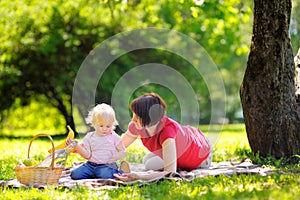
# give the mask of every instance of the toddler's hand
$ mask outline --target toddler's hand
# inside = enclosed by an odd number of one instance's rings
[[[77,140],[72,140],[71,138],[67,138],[66,142],[66,146],[70,145],[73,141],[75,141],[77,147],[78,141]]]
[[[66,146],[68,146],[74,141],[75,141],[76,145],[74,147],[71,151],[70,153],[79,153],[77,151],[77,147],[78,141],[77,140],[72,140],[71,138],[67,138],[66,142]]]

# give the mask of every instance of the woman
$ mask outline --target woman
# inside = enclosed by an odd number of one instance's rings
[[[183,126],[165,115],[167,106],[163,99],[158,94],[152,93],[147,93],[133,100],[130,105],[130,108],[133,113],[132,121],[129,123],[128,130],[122,135],[122,141],[125,148],[135,141],[139,135],[143,144],[150,152],[150,153],[145,156],[143,162],[147,170],[164,170],[145,175],[140,175],[132,173],[119,174],[115,174],[115,177],[125,180],[144,179],[150,179],[165,175],[170,172],[175,172],[179,169],[188,170],[192,170],[201,167],[210,167],[212,156],[212,150],[209,142],[199,129],[189,126]]]

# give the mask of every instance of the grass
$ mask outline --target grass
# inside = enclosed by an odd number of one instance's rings
[[[246,157],[250,157],[261,164],[267,164],[282,169],[286,173],[275,173],[267,176],[251,175],[234,175],[229,177],[224,176],[200,178],[190,182],[178,181],[165,181],[140,187],[138,185],[125,187],[121,187],[111,190],[92,191],[84,187],[80,186],[73,189],[57,188],[55,189],[51,187],[41,190],[33,188],[25,188],[15,189],[6,187],[2,187],[2,192],[0,195],[0,199],[223,199],[278,199],[282,200],[287,199],[296,199],[300,197],[300,180],[299,173],[300,169],[299,164],[291,165],[286,164],[280,161],[275,161],[271,158],[265,161],[251,155],[251,153],[243,124],[237,125],[228,125],[224,126],[222,132],[219,132],[220,127],[216,126],[211,127],[205,126],[200,127],[209,138],[213,138],[214,150],[214,154],[213,161],[216,162],[232,160],[237,161]],[[0,162],[1,172],[0,176],[1,180],[8,180],[15,177],[13,169],[18,162],[18,160],[26,157],[29,142],[29,138],[15,138],[11,139],[3,137],[0,141]],[[30,151],[30,156],[40,161],[51,146],[48,138],[39,138],[33,142]],[[131,162],[141,162],[143,155],[147,152],[140,142],[138,140],[128,148],[128,153],[125,159]],[[77,155],[71,154],[66,165],[70,165],[73,161],[82,159]],[[54,143],[60,143],[62,139],[56,139]],[[27,132],[27,136],[31,135]]]

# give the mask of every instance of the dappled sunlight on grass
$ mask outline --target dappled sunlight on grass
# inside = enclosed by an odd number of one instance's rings
[[[172,181],[166,180],[141,187],[137,185],[122,187],[112,190],[92,191],[82,186],[77,186],[71,190],[60,188],[53,189],[51,186],[43,190],[39,190],[34,188],[20,189],[16,189],[4,187],[0,195],[0,199],[30,199],[33,197],[37,199],[49,199],[49,197],[59,197],[59,199],[90,199],[170,199],[212,199],[216,200],[231,199],[293,199],[300,196],[300,188],[299,167],[294,166],[295,173],[276,173],[264,176],[256,175],[240,175],[226,176],[222,175],[215,177],[212,176],[194,179],[192,182],[182,181]],[[218,136],[218,140],[214,147],[213,162],[230,161],[239,161],[251,154],[243,123],[239,125],[225,125],[223,130]],[[15,139],[1,138],[0,143],[0,165],[1,169],[0,180],[9,180],[16,177],[13,168],[18,164],[18,160],[27,157],[28,146],[31,138],[26,136],[25,138]],[[48,154],[47,150],[52,147],[50,141],[47,137],[42,137],[33,142],[30,152],[31,157],[38,160],[42,160]],[[127,148],[127,154],[124,159],[130,162],[134,162],[141,163],[143,157],[148,151],[142,144],[141,140],[138,139]],[[75,161],[86,161],[77,154],[70,154],[66,166],[69,167]],[[205,127],[199,127],[207,135],[216,134],[217,131],[205,132]],[[55,138],[53,143],[58,144],[62,142],[65,138],[59,139]],[[213,127],[217,130],[220,127]],[[291,169],[287,167],[286,170]]]
[[[202,130],[204,134],[208,137],[211,142],[213,146],[213,162],[230,161],[238,161],[243,158],[244,158],[246,154],[250,151],[250,147],[248,141],[244,124],[235,124],[219,125],[203,125],[199,126],[199,129]],[[243,152],[245,153],[236,154],[236,151]]]

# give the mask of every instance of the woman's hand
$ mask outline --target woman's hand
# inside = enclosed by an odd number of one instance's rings
[[[170,174],[170,172],[164,171],[155,171],[153,172],[144,174],[130,173],[118,174],[114,174],[114,175],[116,178],[117,179],[124,181],[144,180],[149,180],[166,176],[166,175]]]
[[[114,174],[115,178],[121,180],[125,182],[129,181],[133,181],[136,180],[141,179],[138,174],[134,173],[125,173],[123,174]]]

